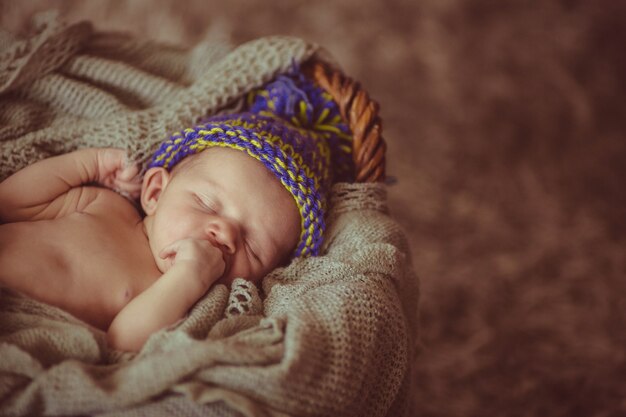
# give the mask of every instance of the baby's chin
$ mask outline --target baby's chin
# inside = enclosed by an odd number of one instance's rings
[[[230,287],[235,278],[236,277],[225,276],[221,276],[216,282],[216,284],[222,284],[228,286],[226,287]]]

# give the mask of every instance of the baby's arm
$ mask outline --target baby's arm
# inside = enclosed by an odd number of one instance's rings
[[[139,168],[135,166],[125,167],[125,153],[122,149],[104,148],[91,148],[79,150],[39,161],[22,169],[0,183],[0,223],[56,218],[80,209],[89,201],[78,187],[92,183],[96,183],[110,187],[126,188],[130,193],[138,193],[141,184],[136,180]]]
[[[108,341],[116,350],[138,351],[152,333],[176,322],[183,317],[187,312],[197,301],[224,272],[225,265],[221,251],[213,246],[207,240],[185,239],[176,242],[159,255],[163,258],[174,257],[174,264],[153,284],[146,290],[130,301],[117,315],[108,329]]]

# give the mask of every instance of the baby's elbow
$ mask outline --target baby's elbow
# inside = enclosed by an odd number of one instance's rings
[[[107,341],[110,347],[118,351],[137,352],[141,349],[147,339],[147,335],[135,328],[136,327],[123,322],[118,322],[114,321],[109,328],[107,334]]]

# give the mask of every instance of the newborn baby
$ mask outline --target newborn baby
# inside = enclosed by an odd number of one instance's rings
[[[152,331],[177,321],[217,281],[228,284],[237,276],[256,281],[288,258],[295,248],[300,234],[299,214],[293,198],[261,163],[233,149],[214,148],[190,157],[170,173],[162,167],[151,168],[144,177],[140,200],[146,216],[142,217],[129,201],[109,189],[86,185],[92,182],[115,185],[127,191],[133,191],[135,184],[127,181],[137,173],[137,168],[123,168],[124,152],[116,149],[86,149],[41,161],[20,171],[0,184],[0,218],[4,224],[0,226],[0,282],[28,296],[62,308],[96,327],[107,330],[112,346],[125,350],[137,350]]]
[[[325,194],[333,174],[329,165],[350,159],[331,158],[332,149],[345,149],[340,143],[350,138],[333,102],[300,76],[280,77],[265,89],[252,94],[250,112],[217,117],[173,136],[159,148],[141,181],[138,166],[125,166],[125,153],[118,149],[83,149],[34,163],[0,183],[0,283],[32,298],[60,307],[93,326],[106,330],[110,344],[116,349],[137,351],[154,331],[179,321],[215,282],[229,285],[236,276],[257,282],[276,267],[295,257],[318,254],[324,225]],[[111,188],[139,198],[143,214],[132,203]]]

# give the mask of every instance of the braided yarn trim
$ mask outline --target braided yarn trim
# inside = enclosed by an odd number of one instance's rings
[[[228,305],[225,312],[226,317],[230,317],[244,315],[254,315],[261,314],[263,309],[263,305],[258,293],[258,289],[253,283],[242,278],[236,278],[231,285],[231,291],[229,296]]]

